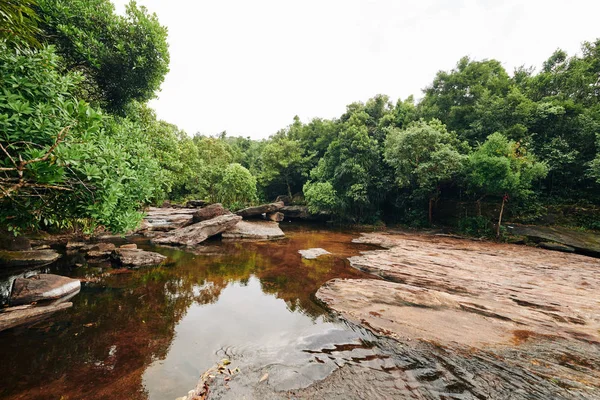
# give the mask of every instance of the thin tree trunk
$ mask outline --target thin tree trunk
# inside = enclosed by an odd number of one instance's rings
[[[433,198],[430,198],[429,201],[429,207],[428,211],[429,225],[432,225],[432,214]]]
[[[505,204],[506,200],[506,196],[507,195],[503,196],[501,208],[500,212],[499,217],[497,228],[497,236],[499,239],[500,235],[500,230],[503,214]]]

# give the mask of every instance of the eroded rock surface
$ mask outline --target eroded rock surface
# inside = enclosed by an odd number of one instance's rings
[[[129,267],[136,267],[153,265],[157,265],[163,262],[167,257],[155,252],[151,252],[136,248],[125,248],[121,247],[112,251],[111,257],[118,264]]]
[[[19,305],[42,301],[55,300],[80,291],[81,285],[79,280],[52,274],[40,274],[27,278],[18,278],[14,281],[10,298],[11,305]]]
[[[194,246],[204,241],[208,238],[223,232],[235,226],[242,218],[236,215],[230,214],[223,215],[168,232],[163,236],[152,239],[153,243],[160,244]]]
[[[41,266],[49,264],[60,258],[60,254],[54,250],[47,249],[43,250],[12,251],[0,250],[0,267],[7,267],[11,268],[16,267]]]
[[[401,342],[419,341],[436,344],[459,359],[458,354],[468,354],[465,362],[483,363],[479,370],[498,370],[495,374],[503,380],[502,391],[508,393],[513,389],[515,398],[590,398],[589,393],[600,394],[600,288],[600,261],[594,258],[521,246],[464,240],[426,235],[372,233],[363,235],[355,242],[381,245],[389,249],[369,251],[349,259],[352,266],[385,279],[331,280],[317,291],[317,296],[345,319]],[[468,391],[489,396],[500,395],[492,384],[478,380],[477,384]],[[529,382],[555,382],[543,391],[534,393],[538,384],[523,386],[523,374],[529,374]],[[458,378],[473,381],[466,375]]]
[[[246,208],[239,211],[236,214],[244,218],[255,217],[262,215],[262,214],[276,212],[284,207],[284,203],[282,201],[278,202],[272,203],[251,207]]]
[[[520,236],[525,236],[536,242],[544,242],[549,241],[559,243],[569,247],[573,248],[579,252],[596,257],[600,257],[600,235],[590,232],[577,231],[565,227],[553,226],[544,226],[522,225],[515,224],[507,226],[507,232]]]
[[[191,222],[193,215],[197,210],[192,208],[163,208],[151,207],[146,210],[146,215],[139,230],[140,231],[168,231],[179,228]]]
[[[280,228],[278,223],[269,221],[241,221],[227,231],[223,232],[222,237],[225,239],[235,239],[258,240],[265,240],[280,239],[285,237],[284,233]]]
[[[196,223],[211,219],[221,215],[229,214],[229,211],[224,208],[221,203],[215,203],[199,209],[193,214],[192,223]]]

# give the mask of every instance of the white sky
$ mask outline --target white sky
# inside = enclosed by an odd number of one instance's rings
[[[190,133],[215,134],[224,130],[230,134],[263,138],[290,124],[295,114],[305,123],[314,117],[330,118],[340,116],[351,101],[364,101],[377,94],[387,94],[394,100],[414,94],[419,99],[423,88],[431,83],[437,71],[451,69],[462,56],[467,55],[475,59],[494,58],[500,60],[510,73],[518,65],[539,66],[559,47],[572,54],[578,51],[581,42],[600,38],[600,1],[596,0],[370,0],[137,0],[139,4],[156,13],[162,24],[168,26],[171,61],[169,70],[158,99],[151,102],[160,118],[177,125]],[[123,12],[126,0],[113,0],[119,12]]]

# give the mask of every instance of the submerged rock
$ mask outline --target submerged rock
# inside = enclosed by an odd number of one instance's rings
[[[276,212],[284,207],[284,202],[276,202],[247,208],[239,211],[236,214],[244,218],[257,217],[263,214],[268,213]]]
[[[324,249],[320,248],[310,248],[312,249],[300,250],[298,251],[304,259],[315,259],[323,255],[327,255],[331,254],[331,253]]]
[[[240,221],[237,225],[223,233],[222,236],[225,239],[237,239],[260,240],[265,240],[280,239],[285,237],[284,233],[280,228],[278,223],[267,221]]]
[[[193,214],[192,223],[196,223],[211,219],[221,215],[229,214],[229,211],[224,208],[221,203],[215,203],[202,208],[197,211]]]
[[[111,257],[118,264],[129,267],[137,267],[161,264],[167,257],[158,253],[135,248],[125,248],[121,247],[112,251]]]
[[[40,274],[27,278],[18,278],[14,281],[10,298],[10,305],[19,305],[42,301],[55,300],[77,292],[80,290],[81,285],[79,280],[52,274]]]
[[[69,302],[63,302],[61,303],[52,304],[45,306],[19,306],[6,308],[0,311],[0,331],[12,328],[17,326],[36,321],[45,317],[52,313],[72,307],[73,303]]]
[[[189,246],[194,246],[204,241],[208,238],[223,232],[231,228],[241,221],[241,217],[232,214],[218,216],[212,219],[193,224],[167,233],[163,236],[155,238],[151,242],[158,244],[182,245]]]
[[[11,251],[0,250],[0,267],[17,267],[40,266],[49,264],[60,258],[60,254],[54,250],[43,250]]]

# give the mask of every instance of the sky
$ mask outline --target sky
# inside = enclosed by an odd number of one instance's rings
[[[137,0],[157,15],[161,23],[169,28],[170,70],[156,99],[150,102],[159,118],[175,124],[190,134],[200,133],[210,135],[225,131],[232,136],[248,136],[256,139],[265,138],[292,123],[295,114],[305,123],[315,117],[326,118],[340,117],[349,103],[367,100],[377,94],[388,94],[393,101],[413,95],[420,98],[439,70],[451,70],[464,55],[477,59],[498,59],[509,72],[521,65],[539,67],[558,47],[573,55],[579,51],[582,42],[600,38],[600,1],[595,0],[303,0]],[[118,12],[123,13],[127,0],[112,0]]]

